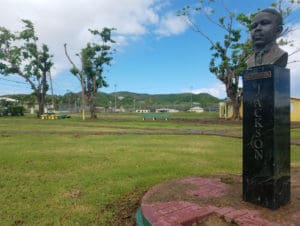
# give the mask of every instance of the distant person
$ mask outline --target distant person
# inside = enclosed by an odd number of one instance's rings
[[[251,24],[251,29],[250,29],[253,48],[254,48],[254,52],[247,61],[247,67],[249,68],[262,65],[266,65],[270,64],[275,65],[282,67],[286,67],[288,58],[288,54],[277,46],[276,40],[280,35],[283,29],[283,19],[280,13],[274,9],[268,8],[258,12],[256,15],[255,15]]]

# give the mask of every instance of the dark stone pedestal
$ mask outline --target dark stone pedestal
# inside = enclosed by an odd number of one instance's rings
[[[243,200],[249,202],[272,209],[276,209],[288,203],[290,199],[290,77],[289,70],[273,65],[266,65],[257,67],[244,71],[243,76]]]

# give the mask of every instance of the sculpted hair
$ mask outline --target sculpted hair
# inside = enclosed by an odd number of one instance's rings
[[[283,24],[283,18],[281,14],[276,10],[272,8],[267,8],[262,10],[259,12],[264,12],[272,14],[274,17],[275,15],[277,25],[282,26]]]

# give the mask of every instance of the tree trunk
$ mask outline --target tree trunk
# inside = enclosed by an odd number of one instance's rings
[[[40,117],[44,112],[44,104],[45,106],[43,95],[40,93],[36,93],[36,96],[38,104],[38,112],[37,116]]]
[[[92,92],[90,92],[90,109],[91,119],[96,119],[97,117],[97,116],[95,112],[95,95],[97,92],[96,80],[96,76],[94,76],[92,80],[93,81],[93,85]]]
[[[241,119],[240,112],[240,102],[239,97],[237,97],[232,100],[230,101],[232,101],[233,111],[232,119],[235,120],[239,120]]]
[[[95,108],[94,97],[94,93],[90,93],[88,96],[89,105],[90,109],[90,117],[92,120],[96,119]]]
[[[226,90],[227,92],[227,94],[229,98],[232,105],[233,113],[231,119],[234,120],[240,120],[241,118],[240,114],[241,98],[240,93],[236,91],[232,90]]]
[[[45,104],[45,100],[47,89],[47,83],[46,76],[46,72],[43,72],[42,77],[41,86],[40,93],[41,91],[40,96],[41,96],[40,98],[40,102],[39,106],[40,112],[42,115],[44,112]]]
[[[80,79],[82,91],[81,93],[82,95],[82,119],[85,120],[85,110],[86,106],[85,99],[85,88],[83,80],[83,78]]]
[[[223,80],[224,83],[226,87],[226,93],[230,100],[232,105],[233,113],[231,119],[234,120],[239,120],[241,119],[240,114],[240,105],[241,99],[240,92],[238,88],[238,78],[232,70],[228,67],[227,70],[227,75],[225,76],[225,80]]]

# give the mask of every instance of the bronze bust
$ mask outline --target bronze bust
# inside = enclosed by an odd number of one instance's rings
[[[251,34],[252,44],[254,49],[254,53],[248,58],[247,63],[247,67],[249,68],[257,66],[270,64],[275,65],[282,67],[286,67],[288,58],[288,54],[277,45],[276,40],[280,35],[283,29],[283,19],[280,13],[274,9],[268,8],[259,12],[255,15],[251,24]]]

